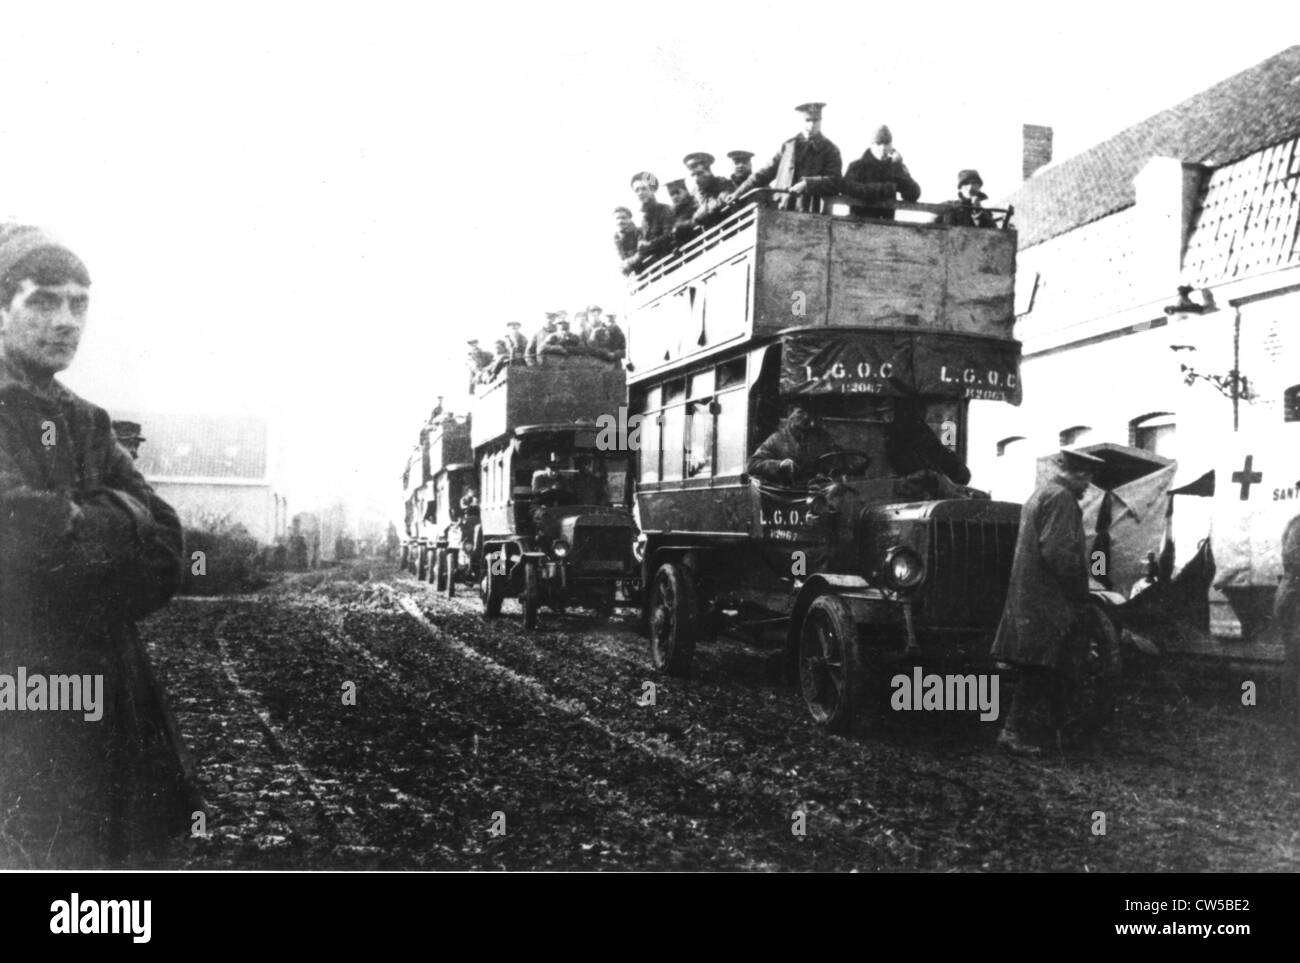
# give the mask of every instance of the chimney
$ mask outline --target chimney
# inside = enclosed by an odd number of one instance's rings
[[[1049,126],[1024,124],[1022,130],[1023,151],[1022,156],[1022,179],[1027,180],[1038,170],[1051,162],[1052,156],[1053,129]]]

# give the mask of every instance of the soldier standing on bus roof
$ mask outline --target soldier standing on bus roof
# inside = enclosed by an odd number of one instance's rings
[[[638,227],[639,232],[638,251],[639,257],[638,268],[642,267],[671,250],[673,241],[673,227],[674,217],[672,208],[658,201],[655,196],[659,185],[658,179],[651,172],[643,171],[633,176],[631,184],[641,206],[641,221]]]
[[[615,226],[614,239],[617,255],[621,263],[622,269],[625,274],[632,273],[638,258],[637,249],[639,238],[639,233],[632,219],[632,212],[627,207],[619,206],[614,209]]]
[[[893,147],[892,133],[886,125],[880,125],[873,138],[873,142],[859,159],[851,163],[842,180],[842,191],[846,195],[868,201],[895,200],[900,196],[904,201],[915,202],[920,198],[921,187],[911,176],[898,151]],[[852,214],[893,220],[893,208],[864,208],[855,206],[850,209]]]
[[[733,188],[738,188],[752,173],[752,164],[753,152],[738,150],[729,151],[727,156],[733,163],[733,170],[730,176]]]
[[[987,200],[987,196],[982,190],[983,182],[977,170],[968,169],[958,172],[958,200],[954,210],[948,219],[948,223],[960,226],[995,227],[995,222],[993,215],[982,207],[982,202]]]
[[[140,446],[146,439],[141,435],[142,429],[141,424],[131,421],[121,420],[112,422],[112,427],[119,444],[130,454],[133,461],[138,459]]]
[[[567,318],[557,318],[556,323],[557,329],[546,338],[539,349],[539,356],[543,354],[552,354],[567,355],[574,349],[580,347],[581,343],[577,336],[570,331],[570,325]]]
[[[1073,668],[1088,645],[1082,633],[1090,597],[1086,544],[1079,502],[1103,461],[1086,453],[1063,449],[1054,457],[1054,476],[1038,487],[1023,505],[1005,607],[991,652],[995,659],[1018,667],[1018,685],[998,742],[1014,752],[1035,754],[1042,750],[1030,737],[1031,717],[1040,704],[1047,707],[1049,727],[1058,738],[1063,727]]]
[[[516,361],[522,363],[528,346],[528,340],[521,332],[521,323],[517,321],[508,321],[507,325],[508,331],[505,337],[507,345],[510,350],[510,357],[512,362]]]
[[[510,346],[505,338],[495,340],[494,344],[495,356],[491,364],[482,371],[481,378],[485,383],[493,380],[506,368],[510,365],[512,356]]]
[[[602,318],[598,318],[597,327],[593,330],[590,342],[591,347],[610,360],[616,361],[624,357],[626,353],[626,342],[622,331],[614,321],[614,315],[608,314]]]
[[[525,353],[525,360],[528,365],[536,365],[540,349],[548,337],[557,330],[557,312],[545,312],[545,324],[531,339]]]
[[[692,219],[696,225],[702,228],[707,228],[721,219],[721,210],[734,185],[728,180],[712,173],[711,168],[715,158],[706,152],[694,152],[685,156],[683,162],[687,168],[693,181],[692,194],[697,208]]]
[[[696,201],[688,189],[684,178],[669,182],[666,187],[674,211],[674,229],[673,236],[675,244],[681,244],[688,240],[695,231],[694,218],[697,208]]]
[[[470,374],[470,392],[473,393],[473,386],[481,380],[484,372],[493,363],[493,355],[485,350],[479,347],[479,339],[467,339],[469,349],[467,353],[466,364]]]
[[[843,168],[839,148],[821,133],[822,113],[825,103],[809,102],[794,108],[804,116],[804,130],[795,137],[784,142],[770,163],[750,175],[732,194],[737,198],[753,188],[767,186],[791,192],[781,204],[786,209],[810,210],[812,198],[836,193]]]

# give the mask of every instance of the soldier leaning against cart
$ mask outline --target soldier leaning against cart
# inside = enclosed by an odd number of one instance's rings
[[[70,392],[53,377],[72,363],[86,322],[90,277],[80,258],[36,227],[0,226],[0,868],[102,868],[142,862],[162,852],[168,837],[186,829],[197,802],[186,754],[133,622],[164,605],[179,586],[183,535],[176,513],[155,494],[115,439],[107,412]]]

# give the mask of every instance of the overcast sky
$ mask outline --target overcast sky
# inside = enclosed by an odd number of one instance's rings
[[[978,167],[992,196],[1012,191],[1020,176],[1020,124],[1054,126],[1059,160],[1300,40],[1300,3],[1163,3],[1159,13],[1136,3],[685,4],[351,3],[11,3],[1,0],[0,213],[49,226],[84,257],[94,278],[91,324],[66,383],[105,408],[272,413],[285,446],[284,477],[296,511],[335,493],[400,505],[400,470],[420,424],[438,394],[463,411],[465,337],[493,337],[513,317],[531,333],[544,309],[598,303],[621,314],[621,278],[613,261],[610,209],[632,201],[628,177],[646,167],[666,181],[684,174],[683,154],[748,149],[765,159],[798,130],[795,103],[826,100],[823,128],[848,161],[861,154],[874,127],[885,122],[928,201],[953,197],[958,168]]]

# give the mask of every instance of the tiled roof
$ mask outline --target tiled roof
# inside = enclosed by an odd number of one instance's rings
[[[1020,247],[1035,245],[1135,203],[1133,179],[1152,157],[1167,156],[1216,168],[1300,134],[1300,46],[1295,46],[1121,132],[1078,155],[1048,167],[1033,176],[1003,202],[1015,205]]]
[[[259,417],[128,412],[111,412],[114,419],[129,419],[140,423],[145,440],[141,447],[137,466],[148,479],[199,477],[238,480],[265,480],[267,475],[267,420]]]

